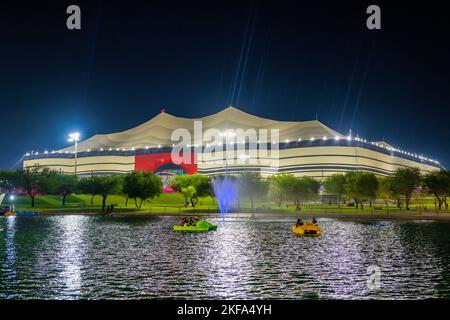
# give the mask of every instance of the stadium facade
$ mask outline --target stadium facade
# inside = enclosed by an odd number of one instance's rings
[[[440,169],[441,165],[437,161],[393,147],[385,142],[368,141],[359,137],[344,135],[329,128],[317,120],[296,122],[271,120],[248,114],[231,106],[215,114],[201,118],[182,118],[171,115],[163,111],[152,119],[138,126],[122,132],[107,134],[98,134],[78,143],[76,166],[74,146],[49,152],[28,154],[24,157],[23,168],[36,166],[45,167],[72,175],[76,171],[78,175],[113,174],[125,173],[133,171],[150,171],[161,175],[186,174],[198,173],[212,175],[245,172],[258,172],[265,177],[277,173],[291,173],[297,176],[307,176],[322,179],[332,174],[358,170],[372,172],[378,175],[390,175],[399,167],[417,167],[424,173]],[[204,156],[209,150],[203,141],[193,141],[192,145],[188,144],[187,155],[191,161],[174,163],[172,155],[177,142],[172,141],[174,131],[181,128],[195,136],[195,122],[201,122],[203,131],[213,128],[225,132],[230,132],[237,129],[278,130],[276,153],[270,140],[263,143],[258,141],[258,148],[266,149],[266,159],[276,160],[276,167],[260,159],[237,159],[237,153],[227,151],[215,152],[215,159],[220,158],[226,161],[213,161]],[[243,145],[249,149],[255,148],[254,144],[242,141]],[[240,141],[235,141],[231,148],[238,148]]]

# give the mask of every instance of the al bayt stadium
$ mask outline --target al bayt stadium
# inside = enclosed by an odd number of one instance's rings
[[[347,136],[335,131],[316,120],[310,121],[278,121],[263,118],[246,113],[233,107],[228,107],[217,113],[201,118],[182,118],[171,115],[163,111],[152,119],[138,126],[125,131],[108,134],[98,134],[78,143],[76,155],[76,166],[74,146],[49,152],[26,154],[23,160],[23,168],[38,166],[69,174],[76,173],[81,176],[101,174],[117,174],[135,171],[150,171],[162,176],[172,176],[178,174],[191,174],[196,173],[212,175],[245,172],[259,172],[263,178],[275,173],[290,173],[296,176],[308,176],[321,179],[333,174],[357,170],[372,172],[378,175],[390,175],[399,167],[417,167],[424,173],[440,169],[441,165],[437,161],[396,148],[382,141],[370,141],[357,137]],[[219,130],[252,129],[279,129],[278,166],[275,170],[266,164],[260,163],[233,163],[225,165],[216,161],[208,161],[196,156],[199,147],[194,145],[190,148],[192,163],[173,163],[171,155],[174,145],[170,135],[178,128],[185,128],[193,133],[194,121],[202,121],[203,130],[214,128]]]

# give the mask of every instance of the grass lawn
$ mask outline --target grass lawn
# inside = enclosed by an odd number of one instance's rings
[[[62,206],[62,201],[61,196],[42,195],[35,198],[35,208],[31,208],[31,201],[29,197],[23,196],[18,196],[15,202],[16,206],[16,210],[32,210],[46,212],[100,212],[103,199],[99,196],[95,196],[91,205],[91,195],[71,195],[67,197],[65,207]],[[278,206],[271,203],[255,203],[255,211],[260,212],[280,212],[298,214],[303,212],[308,213],[341,213],[345,214],[358,213],[394,213],[402,211],[393,205],[386,208],[383,201],[378,201],[372,207],[365,205],[363,210],[352,207],[322,204],[312,204],[302,205],[301,210],[297,212],[295,206],[291,204],[285,204]],[[126,201],[125,197],[116,195],[110,195],[107,199],[107,204],[115,204],[115,211],[134,211],[164,213],[190,213],[194,211],[193,208],[184,206],[185,201],[183,195],[179,193],[167,193],[153,199],[142,204],[142,208],[136,208],[134,199],[129,199],[128,204],[125,205]],[[209,197],[200,197],[195,212],[218,212],[217,200]],[[432,197],[427,198],[413,199],[411,205],[411,212],[416,212],[418,206],[422,207],[426,207],[425,212],[435,212],[434,201]],[[239,212],[252,212],[250,201],[239,202]],[[4,199],[3,205],[8,205],[8,200]]]
[[[62,207],[62,196],[41,195],[35,197],[35,207],[31,208],[31,201],[30,197],[24,196],[17,196],[15,202],[16,210],[30,210],[50,212],[58,212],[62,211],[73,212],[100,211],[102,207],[102,200],[101,196],[95,196],[91,205],[91,195],[71,195],[66,197],[66,205]],[[192,212],[193,208],[183,206],[185,202],[183,195],[178,193],[172,193],[170,194],[164,194],[149,201],[144,202],[141,208],[136,208],[134,199],[129,199],[127,206],[126,203],[126,198],[118,195],[112,195],[108,196],[106,203],[115,205],[115,211],[128,211],[159,212],[175,213],[184,212]],[[205,211],[215,212],[218,208],[215,201],[211,197],[200,198],[195,210],[200,212]],[[8,200],[4,199],[3,205],[9,205]]]

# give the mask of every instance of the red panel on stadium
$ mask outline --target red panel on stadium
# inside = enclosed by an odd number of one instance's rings
[[[171,153],[157,153],[159,154],[135,155],[135,171],[140,171],[155,172],[159,167],[164,165],[173,163],[171,156]],[[186,174],[193,174],[198,172],[198,168],[195,155],[194,153],[190,153],[190,163],[181,163],[179,166],[183,169]]]

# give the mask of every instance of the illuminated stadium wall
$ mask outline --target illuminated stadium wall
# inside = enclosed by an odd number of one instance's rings
[[[387,176],[400,167],[418,167],[423,173],[440,169],[439,162],[395,148],[383,142],[368,142],[364,139],[345,136],[327,127],[318,121],[290,122],[277,121],[258,117],[245,113],[235,108],[229,107],[211,116],[195,119],[180,118],[164,113],[135,128],[123,132],[104,135],[96,135],[79,143],[77,155],[77,171],[78,175],[117,174],[129,172],[134,170],[149,171],[157,173],[167,170],[175,170],[179,174],[184,173],[188,174],[197,173],[212,175],[244,172],[258,172],[265,177],[278,172],[291,173],[297,176],[310,176],[320,179],[335,173],[343,173],[354,170],[361,170]],[[236,159],[234,155],[225,162],[210,161],[197,157],[198,151],[204,151],[204,146],[190,147],[190,163],[173,164],[171,157],[173,143],[170,139],[172,131],[178,128],[186,128],[192,132],[194,120],[203,122],[203,129],[216,128],[220,130],[257,128],[278,128],[280,141],[278,155],[279,165],[276,169],[259,160],[251,165],[249,161]],[[74,151],[73,146],[60,150],[37,154],[26,154],[23,164],[24,167],[41,166],[72,175],[75,170]],[[222,158],[220,153],[215,153],[216,157]],[[270,143],[263,148],[270,148]],[[252,148],[247,144],[246,149]]]

